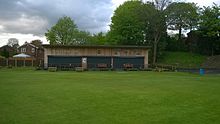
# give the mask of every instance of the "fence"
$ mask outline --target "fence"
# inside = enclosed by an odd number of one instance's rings
[[[0,59],[0,66],[15,66],[19,67],[26,66],[43,66],[43,60],[29,59],[18,59],[11,58],[7,59]]]

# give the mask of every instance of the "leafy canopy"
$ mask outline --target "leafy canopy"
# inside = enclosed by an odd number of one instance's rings
[[[219,6],[216,4],[214,4],[213,7],[204,7],[202,11],[200,26],[200,30],[204,32],[202,33],[206,36],[212,37],[216,37],[216,36],[220,37],[220,6]]]
[[[78,30],[76,25],[72,19],[69,17],[65,16],[61,18],[60,18],[56,24],[49,30],[48,31],[45,35],[47,39],[50,43],[50,44],[55,45],[55,44],[62,45],[69,45],[80,44],[84,44],[87,40],[88,36],[89,38],[89,33],[84,31],[80,31]]]
[[[179,39],[181,39],[182,29],[188,30],[189,29],[191,30],[196,28],[198,20],[198,9],[194,3],[176,2],[174,2],[168,6],[165,11],[166,11],[166,19],[168,27],[168,29],[173,30],[179,30]]]
[[[143,39],[144,24],[142,14],[141,16],[143,8],[142,3],[141,1],[127,1],[116,9],[112,18],[112,21],[110,27],[110,31],[108,34],[108,40],[113,44],[117,44],[134,45],[138,44],[143,41],[144,37]]]

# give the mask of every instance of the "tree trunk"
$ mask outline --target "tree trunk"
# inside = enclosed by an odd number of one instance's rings
[[[182,27],[180,25],[179,30],[178,39],[180,42],[182,38],[181,34],[182,36]]]
[[[154,66],[156,62],[157,52],[157,42],[154,41],[154,45],[153,54],[153,64]]]
[[[214,56],[214,50],[212,46],[211,51],[211,56]]]
[[[8,68],[9,64],[9,60],[10,59],[6,58],[6,65]]]
[[[153,46],[154,44],[153,48],[154,46],[153,51],[153,63],[151,64],[155,65],[156,64],[157,56],[157,46],[159,41],[161,37],[161,32],[157,32],[154,36],[154,39]]]

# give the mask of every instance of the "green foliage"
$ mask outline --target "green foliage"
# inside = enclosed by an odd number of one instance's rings
[[[193,3],[177,2],[173,2],[173,3],[169,5],[165,11],[166,11],[166,18],[168,26],[168,29],[173,30],[179,30],[179,40],[181,39],[182,29],[188,30],[189,29],[191,30],[196,28],[197,26],[199,14],[198,16],[198,7]]]
[[[210,37],[220,37],[220,6],[219,6],[216,4],[215,4],[211,7],[204,7],[202,11],[201,20],[199,29],[201,30],[203,35]]]
[[[158,62],[158,63],[162,64],[175,65],[179,67],[196,68],[200,67],[202,63],[206,60],[206,56],[204,56],[197,54],[186,52],[164,52],[163,57],[160,58]]]
[[[164,12],[162,11],[156,10],[158,11],[155,11],[151,17],[150,22],[150,30],[148,30],[152,33],[150,33],[152,36],[152,40],[150,40],[153,47],[153,64],[155,64],[157,60],[157,56],[159,56],[158,52],[159,54],[164,47],[165,49],[165,42],[161,43],[161,41],[165,39],[164,36],[165,38],[167,33],[166,30],[167,30],[164,14]]]
[[[75,43],[72,44],[82,44],[80,45],[84,44],[88,44],[89,40],[90,42],[91,37],[89,32],[83,31],[78,31],[77,33],[76,31],[75,37],[76,35],[75,39]]]
[[[128,1],[121,5],[115,10],[114,15],[112,18],[112,21],[110,27],[110,31],[108,34],[108,40],[110,43],[111,44],[116,44],[131,45],[135,45],[142,44],[144,40],[144,35],[143,37],[145,27],[142,13],[147,11],[143,11],[143,3],[140,1]]]
[[[32,40],[31,43],[32,44],[38,47],[41,47],[42,45],[42,41],[37,39],[38,40]]]
[[[177,37],[177,40],[176,37],[167,37],[166,40],[167,45],[165,49],[167,51],[178,51],[187,52],[189,50],[187,44],[183,41],[179,41]]]
[[[106,38],[106,34],[103,33],[103,32],[99,32],[101,33],[95,34],[91,37],[90,44],[99,45],[104,45],[108,43]]]
[[[201,18],[202,21],[201,21],[199,30],[202,35],[203,39],[206,39],[206,43],[204,42],[206,45],[206,49],[208,46],[209,51],[208,55],[216,55],[220,54],[220,6],[219,6],[215,4],[211,7],[213,8],[208,7],[204,7]],[[208,45],[207,43],[208,42]]]
[[[154,4],[152,3],[144,3],[141,1],[127,1],[116,9],[113,17],[112,18],[112,22],[110,26],[110,31],[107,36],[108,41],[112,44],[133,45],[144,45],[152,46],[152,55],[150,59],[154,59],[152,61],[154,64],[156,60],[157,55],[158,56],[157,52],[162,49],[165,44],[158,44],[161,40],[161,38],[166,37],[166,29],[167,29],[163,11],[158,10],[156,9]],[[158,45],[159,47],[161,46],[162,47],[158,49]],[[159,2],[158,5],[159,7]]]
[[[215,4],[211,7],[205,7],[202,9],[201,10],[200,23],[197,31],[190,31],[192,32],[188,33],[188,37],[187,39],[189,43],[189,45],[190,51],[198,53],[205,55],[216,55],[220,54],[220,6],[218,6]]]
[[[6,57],[4,58],[9,58],[9,51],[8,51],[5,49],[3,49],[2,53],[1,51],[1,56]]]
[[[20,70],[8,69],[1,69],[0,74],[0,124],[9,124],[13,123],[20,124],[28,124],[32,123],[45,124],[115,124],[198,124],[216,124],[220,123],[219,113],[220,107],[220,82],[219,84],[220,76],[218,75],[207,75],[201,76],[197,74],[181,73],[134,72],[86,72],[82,73],[72,72],[60,72],[50,73],[46,71],[37,71],[21,69]]]
[[[220,38],[218,37],[211,37],[204,34],[203,35],[203,31],[199,30],[198,31],[190,32],[188,35],[187,41],[189,45],[188,44],[189,48],[189,51],[196,53],[198,53],[204,55],[219,55],[220,53]]]
[[[55,45],[55,44],[62,45],[69,45],[80,44],[84,44],[87,40],[88,36],[89,38],[89,34],[88,32],[80,31],[78,30],[76,25],[72,19],[70,17],[64,16],[64,17],[59,19],[56,25],[55,25],[49,30],[48,31],[45,35],[47,39],[50,43],[50,44]]]

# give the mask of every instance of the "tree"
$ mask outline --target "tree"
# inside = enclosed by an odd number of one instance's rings
[[[138,13],[141,13],[143,9],[142,2],[140,1],[128,1],[118,7],[115,11],[111,21],[110,30],[107,37],[108,37],[108,41],[112,44],[132,45],[135,45],[142,44],[142,43],[144,39],[143,33],[144,29],[144,23],[140,14]]]
[[[155,64],[157,59],[159,48],[158,50],[159,43],[161,40],[161,38],[165,36],[166,38],[166,30],[167,30],[165,18],[164,11],[163,11],[165,7],[169,4],[170,1],[168,0],[155,0],[155,2],[153,3],[148,2],[147,4],[144,4],[145,9],[144,13],[147,15],[142,16],[146,19],[144,19],[145,23],[145,34],[143,34],[147,37],[145,37],[150,43],[149,45],[153,46],[152,51],[153,51],[152,60],[152,64]],[[165,47],[161,43],[160,48]]]
[[[155,64],[156,62],[157,57],[158,45],[160,41],[162,36],[165,35],[166,35],[166,28],[167,30],[166,25],[164,15],[162,11],[158,10],[157,10],[152,17],[151,24],[150,22],[151,26],[150,25],[151,29],[153,38],[152,42],[153,40],[153,63],[151,64]]]
[[[204,7],[200,9],[200,16],[199,25],[196,31],[192,31],[188,33],[187,41],[188,45],[190,51],[193,52],[205,55],[219,55],[220,53],[220,12],[220,6],[216,5],[218,4],[213,4],[213,6],[211,7]]]
[[[99,32],[98,34],[94,34],[91,38],[91,44],[101,45],[105,45],[107,43],[106,36],[103,32]]]
[[[160,40],[163,35],[166,35],[166,24],[163,12],[162,10],[165,6],[165,1],[169,1],[167,0],[161,0],[164,1],[162,5],[159,4],[161,3],[154,4],[156,3],[149,3],[151,2],[144,3],[140,1],[128,1],[123,4],[116,9],[113,17],[112,18],[112,22],[110,26],[110,31],[107,36],[108,41],[112,41],[110,42],[114,44],[131,45],[149,45],[154,47],[152,47],[153,55],[153,64],[155,64],[158,50],[158,45]],[[156,7],[161,7],[160,9],[156,9]]]
[[[30,41],[32,42],[30,43],[36,46],[39,47],[43,46],[42,45],[42,41],[37,39],[37,40]]]
[[[72,19],[69,17],[65,16],[61,18],[60,18],[56,24],[49,30],[48,31],[45,35],[47,39],[52,45],[56,44],[61,45],[70,45],[81,44],[85,43],[86,39],[86,38],[88,35],[89,34],[83,31],[80,31],[78,30],[76,25]]]
[[[202,43],[205,45],[203,45],[200,43],[203,48],[208,50],[206,50],[209,55],[220,54],[220,6],[216,5],[218,4],[213,4],[213,6],[211,7],[204,7],[202,10],[202,14],[200,18],[201,19],[200,23],[199,30],[198,30],[203,40],[204,39],[206,40]]]
[[[195,29],[197,25],[198,19],[198,9],[194,3],[190,3],[178,2],[180,3],[175,2],[173,3],[171,3],[166,9],[166,19],[168,27],[168,29],[173,30],[177,30],[179,31],[179,35],[178,39],[181,40],[182,30],[182,29],[189,30]]]
[[[199,30],[203,31],[203,34],[209,37],[213,37],[220,36],[220,6],[219,6],[216,4],[215,4],[211,7],[204,7],[202,10],[202,14],[200,18],[201,20]]]
[[[154,2],[156,9],[162,11],[170,4],[171,4],[171,0],[154,0]]]
[[[83,31],[78,31],[77,33],[76,31],[75,37],[76,35],[75,39],[75,43],[73,44],[82,44],[80,45],[84,44],[88,44],[89,40],[90,42],[91,37],[89,32]]]
[[[3,49],[2,53],[1,51],[1,56],[6,57],[4,58],[9,58],[9,51],[8,51],[5,49]]]
[[[7,45],[11,47],[16,48],[19,46],[19,40],[15,38],[10,38],[9,40],[8,38],[8,42]]]

